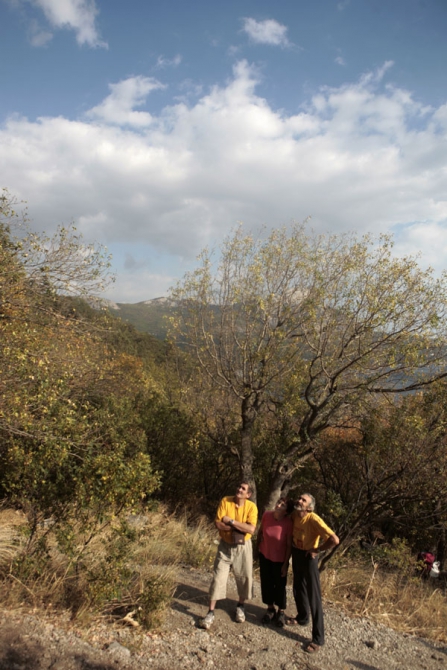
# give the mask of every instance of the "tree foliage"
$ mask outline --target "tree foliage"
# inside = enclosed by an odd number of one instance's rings
[[[446,280],[420,268],[415,258],[395,258],[390,237],[319,236],[308,233],[303,226],[295,226],[291,231],[275,230],[265,238],[244,234],[241,227],[225,241],[216,262],[207,249],[201,254],[198,268],[185,276],[171,295],[178,305],[178,318],[172,325],[175,340],[191,351],[202,374],[208,378],[214,396],[225,397],[225,402],[209,403],[212,412],[219,406],[233,409],[225,415],[233,417],[233,438],[228,447],[237,456],[241,477],[254,483],[258,443],[254,440],[258,424],[270,425],[283,440],[275,440],[276,452],[271,464],[268,497],[270,504],[289,483],[300,462],[316,449],[320,435],[327,427],[348,424],[378,395],[389,396],[422,388],[447,374],[445,339],[446,315]],[[213,419],[215,426],[221,420],[220,416]]]
[[[301,475],[303,485],[316,491],[325,514],[337,529],[346,550],[359,539],[364,539],[373,545],[377,536],[390,541],[395,538],[405,539],[415,550],[437,545],[436,555],[443,559],[447,516],[447,467],[445,406],[443,385],[436,385],[433,389],[404,397],[391,403],[388,398],[378,400],[358,423],[355,428],[331,428],[326,430],[320,447]]]
[[[18,218],[6,193],[0,203],[0,337],[3,344],[0,354],[0,494],[25,508],[33,530],[47,516],[55,522],[66,520],[69,516],[101,518],[104,514],[134,504],[158,486],[159,476],[153,472],[146,446],[146,434],[136,409],[141,395],[155,393],[155,384],[138,358],[114,351],[103,336],[105,329],[91,327],[72,310],[62,310],[63,296],[74,292],[88,297],[103,287],[107,265],[102,250],[85,245],[72,229],[60,229],[52,240],[23,233],[23,227],[14,235]]]

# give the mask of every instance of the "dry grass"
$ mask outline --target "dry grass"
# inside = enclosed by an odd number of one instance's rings
[[[325,598],[342,607],[348,614],[367,617],[399,631],[443,642],[447,642],[447,599],[444,588],[438,588],[436,583],[423,581],[419,578],[407,574],[403,576],[397,571],[389,572],[379,568],[377,563],[366,565],[358,565],[352,563],[328,568],[322,574],[322,587]]]
[[[191,524],[185,516],[177,518],[161,508],[156,512],[116,520],[103,528],[86,544],[86,536],[81,526],[74,523],[69,530],[74,539],[70,551],[52,529],[42,529],[33,546],[38,549],[31,553],[25,552],[26,538],[23,515],[19,521],[14,511],[0,510],[0,598],[5,605],[14,608],[21,607],[70,609],[72,616],[88,624],[93,616],[105,616],[129,625],[143,625],[150,628],[159,625],[170,602],[176,585],[176,567],[183,562],[197,567],[209,564],[215,551],[215,532],[203,518]],[[45,534],[45,543],[38,544]]]
[[[0,527],[0,572],[7,570],[17,552],[18,545],[17,532],[13,526],[5,525]]]
[[[21,530],[26,522],[24,515],[13,510],[0,508],[0,574],[4,574],[8,570],[11,563],[23,544],[23,536]]]
[[[191,522],[185,514],[178,518],[173,516],[167,517],[159,513],[150,516],[149,523],[145,532],[145,540],[141,548],[141,552],[150,556],[152,562],[161,565],[173,562],[186,564],[195,567],[207,567],[214,561],[216,530],[203,516]]]
[[[77,544],[72,554],[65,552],[52,533],[48,534],[47,551],[28,557],[24,554],[26,539],[24,532],[25,517],[10,510],[0,510],[0,598],[5,605],[13,608],[22,607],[68,609],[74,617],[86,624],[99,615],[131,625],[141,624],[151,629],[161,624],[176,585],[176,568],[180,564],[209,568],[214,558],[216,534],[214,527],[204,519],[189,520],[186,515],[178,517],[161,508],[157,511],[129,518],[123,527],[118,520],[103,529],[84,547],[85,538],[80,527],[73,527]],[[339,563],[327,568],[322,574],[324,596],[353,616],[365,616],[403,632],[447,642],[447,599],[444,591],[435,584],[424,582],[401,570],[386,571],[375,564],[341,559]]]
[[[9,509],[9,508],[0,507],[0,527],[7,526],[18,527],[22,526],[27,523],[26,517],[21,511]]]

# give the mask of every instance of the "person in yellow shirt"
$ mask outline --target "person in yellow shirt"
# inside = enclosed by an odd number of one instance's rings
[[[301,495],[295,505],[295,510],[292,514],[293,527],[292,540],[293,592],[297,610],[296,618],[287,620],[289,624],[306,626],[309,621],[309,610],[312,620],[312,641],[304,647],[304,651],[311,653],[317,652],[324,643],[324,624],[317,554],[339,544],[339,538],[315,512],[315,498],[309,493]],[[324,539],[320,546],[320,538]]]
[[[214,612],[217,600],[226,598],[226,589],[230,568],[232,567],[236,583],[239,598],[236,609],[235,621],[241,623],[245,621],[244,605],[246,600],[253,597],[253,557],[251,537],[256,528],[258,512],[256,505],[249,499],[253,493],[250,484],[243,481],[237,488],[235,496],[224,497],[221,501],[216,514],[215,523],[221,537],[214,564],[213,577],[210,588],[210,597],[209,610],[205,617],[199,621],[199,626],[206,629],[210,628],[214,621]]]

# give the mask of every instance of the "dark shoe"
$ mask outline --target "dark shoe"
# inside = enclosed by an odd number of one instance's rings
[[[276,610],[274,609],[267,609],[267,611],[261,619],[262,623],[267,624],[271,623],[275,618],[276,616]]]
[[[276,618],[276,626],[280,628],[282,628],[285,626],[286,620],[285,613],[282,611],[278,611]]]
[[[301,621],[300,621],[295,617],[293,618],[287,618],[286,620],[286,624],[289,625],[293,626],[297,625],[302,626],[306,626],[309,624],[309,620]]]
[[[309,619],[306,619],[306,621],[298,621],[297,617],[292,617],[287,619],[286,620],[286,624],[289,626],[307,626],[309,622]]]

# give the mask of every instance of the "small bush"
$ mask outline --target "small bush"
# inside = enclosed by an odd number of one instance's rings
[[[188,521],[186,515],[177,518],[160,507],[146,514],[133,515],[96,527],[72,520],[61,526],[42,527],[30,537],[28,525],[16,526],[0,521],[0,597],[5,604],[11,606],[53,607],[70,611],[71,616],[86,622],[93,616],[104,615],[114,620],[150,628],[160,625],[176,586],[176,566],[183,562],[196,567],[208,565],[215,548],[209,526],[203,518],[195,524]]]

